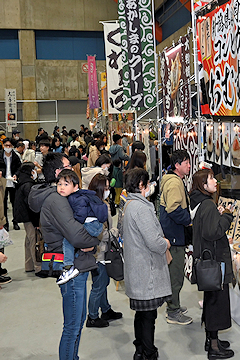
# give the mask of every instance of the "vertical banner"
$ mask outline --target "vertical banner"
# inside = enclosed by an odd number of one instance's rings
[[[95,56],[89,56],[87,57],[88,65],[88,75],[89,95],[89,108],[92,109],[99,108],[99,102],[98,89],[97,76],[96,65]]]
[[[161,72],[163,95],[164,119],[176,121],[174,118],[182,118],[186,119],[191,117],[190,75],[190,64],[189,41],[189,35],[188,35],[181,38],[177,46],[168,49],[161,54]]]
[[[213,126],[212,124],[208,124],[206,127],[206,136],[207,150],[205,156],[206,154],[206,160],[209,161],[213,162],[214,160],[214,135]]]
[[[190,157],[190,163],[191,165],[190,172],[189,176],[184,179],[185,183],[187,187],[188,191],[190,191],[192,186],[192,177],[195,172],[198,171],[198,150],[199,152],[198,146],[197,125],[193,125],[189,124],[190,125],[181,125],[177,130],[174,137],[174,150],[186,150],[188,153]]]
[[[231,156],[230,152],[231,136],[231,128],[230,123],[224,123],[226,122],[222,123],[222,164],[227,166],[231,166]]]
[[[107,82],[108,106],[108,114],[115,114],[123,111],[123,90],[122,73],[121,46],[120,29],[118,23],[109,23],[105,22],[107,23],[103,23],[104,27],[105,50],[106,56]]]
[[[17,110],[16,93],[16,89],[5,89],[5,117],[6,123],[8,128],[17,127]]]
[[[232,166],[235,167],[240,168],[240,124],[235,123],[231,123],[231,150],[232,162]]]
[[[214,125],[214,129],[215,149],[215,163],[218,163],[216,164],[221,165],[222,152],[221,135],[222,130],[222,125],[220,123],[216,123],[215,121]]]
[[[156,87],[154,49],[153,24],[152,13],[152,0],[118,0],[118,6],[119,21],[121,33],[123,72],[123,105],[125,110],[147,108],[154,107],[156,103]]]
[[[107,116],[108,112],[107,105],[107,81],[106,72],[101,72],[101,96],[102,110],[102,114],[103,116]]]

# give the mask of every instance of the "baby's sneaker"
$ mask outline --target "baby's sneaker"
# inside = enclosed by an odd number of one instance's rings
[[[67,282],[71,279],[75,277],[79,274],[79,270],[75,268],[74,267],[73,265],[69,270],[63,269],[63,271],[59,278],[57,279],[56,283],[59,285],[61,285]]]

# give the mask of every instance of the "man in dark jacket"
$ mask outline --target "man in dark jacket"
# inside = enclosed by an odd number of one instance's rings
[[[14,206],[15,210],[15,219],[20,223],[24,223],[25,233],[26,231],[25,244],[25,271],[28,272],[35,271],[35,273],[41,272],[41,262],[37,262],[35,252],[36,242],[35,227],[39,227],[39,214],[35,213],[30,210],[28,203],[28,198],[31,188],[35,183],[34,179],[38,176],[33,162],[24,162],[19,171],[18,181]]]
[[[6,218],[6,223],[4,226],[7,231],[9,231],[9,224],[7,216],[7,209],[8,193],[10,196],[10,201],[12,205],[13,217],[13,226],[14,230],[20,230],[20,227],[15,219],[14,212],[15,191],[16,191],[15,187],[15,183],[17,178],[17,173],[21,165],[21,161],[19,157],[13,150],[13,146],[12,142],[10,138],[5,138],[3,141],[3,150],[0,151],[0,171],[3,177],[7,179],[7,181],[4,202],[4,214]]]
[[[165,237],[170,241],[171,245],[170,251],[172,255],[173,259],[169,266],[172,290],[172,300],[167,303],[167,323],[176,324],[186,325],[192,323],[192,318],[184,315],[187,311],[187,307],[180,306],[180,292],[182,288],[184,279],[185,242],[184,227],[190,225],[191,221],[188,207],[189,199],[182,179],[189,174],[190,166],[189,156],[187,152],[182,150],[178,150],[173,153],[171,159],[171,169],[167,174],[163,176],[161,183],[160,218],[160,221]]]
[[[41,211],[40,216],[40,220],[43,236],[48,246],[49,252],[58,252],[62,250],[62,246],[63,238],[65,238],[76,248],[86,251],[92,251],[94,246],[99,243],[97,238],[90,236],[88,232],[84,229],[84,226],[74,219],[72,210],[66,197],[59,195],[56,190],[56,186],[53,186],[59,173],[65,168],[71,168],[69,161],[62,153],[50,153],[46,155],[43,165],[43,172],[47,184],[36,185],[32,187],[29,196],[29,205],[32,210],[36,212]],[[61,359],[65,358],[67,353],[69,358],[77,358],[80,336],[83,325],[86,318],[86,283],[89,272],[85,272],[70,280],[66,284],[60,285],[60,288],[63,299],[63,306],[64,324],[62,336],[59,349],[59,354]],[[74,266],[79,270],[79,260],[76,256]]]

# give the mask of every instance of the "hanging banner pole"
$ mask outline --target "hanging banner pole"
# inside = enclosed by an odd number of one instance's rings
[[[161,131],[162,125],[160,121],[160,111],[159,94],[158,90],[159,86],[158,83],[159,79],[158,72],[158,55],[156,51],[156,41],[155,24],[154,5],[154,0],[152,0],[152,10],[153,28],[154,48],[154,56],[155,72],[156,92],[156,102],[157,114],[158,134],[158,153],[159,173],[159,190],[160,188],[160,184],[162,176],[162,136]]]
[[[198,51],[197,47],[196,28],[196,18],[194,8],[194,0],[191,0],[191,5],[192,13],[191,11],[192,20],[192,24],[193,44],[194,64],[195,84],[195,85],[197,89],[197,109],[198,129],[198,134],[199,154],[199,162],[204,161],[204,157],[203,146],[204,148],[203,139],[203,125],[201,119],[200,95],[200,91],[199,88],[200,84],[199,80],[198,61],[198,55],[197,51]]]

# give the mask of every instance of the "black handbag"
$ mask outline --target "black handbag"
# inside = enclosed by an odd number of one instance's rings
[[[221,263],[217,262],[213,257],[212,253],[209,249],[205,249],[201,254],[200,258],[195,259],[193,268],[192,283],[196,281],[199,291],[217,291],[222,289],[222,278]],[[204,255],[208,253],[210,258],[204,260]]]
[[[123,249],[119,243],[117,238],[109,231],[108,249],[106,253],[105,254],[105,263],[106,269],[108,276],[112,278],[117,281],[120,281],[124,279],[124,266]]]

